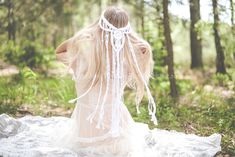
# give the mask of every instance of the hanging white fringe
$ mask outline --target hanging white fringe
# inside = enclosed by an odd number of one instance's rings
[[[112,136],[115,137],[119,135],[120,131],[119,122],[120,124],[120,106],[122,102],[123,96],[123,90],[124,76],[123,67],[124,53],[123,49],[126,37],[127,39],[128,45],[136,68],[143,82],[146,89],[149,103],[148,104],[148,109],[151,116],[151,121],[157,126],[156,109],[156,105],[146,82],[146,81],[141,72],[135,55],[133,47],[129,38],[129,33],[131,33],[131,28],[129,22],[126,27],[117,28],[107,21],[103,14],[102,14],[99,21],[99,25],[102,30],[101,34],[102,36],[101,40],[102,42],[102,53],[104,53],[104,46],[105,44],[106,64],[106,86],[104,95],[102,98],[102,84],[103,80],[101,77],[101,86],[99,90],[99,96],[97,102],[96,107],[92,113],[86,118],[91,124],[99,108],[99,111],[96,128],[104,128],[104,119],[103,121],[104,113],[104,105],[107,98],[108,92],[112,92],[112,114],[111,127],[110,131]],[[88,93],[93,85],[96,77],[96,74],[89,89],[83,94],[77,98],[70,101],[70,103],[73,103]],[[112,47],[112,55],[109,57],[109,48],[108,50],[109,43],[109,39]],[[140,112],[139,107],[139,103],[136,103],[136,108],[138,115]],[[110,78],[112,82],[112,88],[110,91]],[[112,62],[112,66],[110,66],[110,62],[109,58],[111,57]],[[103,36],[105,32],[105,37]],[[112,75],[111,73],[112,70]]]
[[[136,56],[134,52],[134,51],[133,47],[131,43],[128,35],[126,35],[128,41],[128,45],[131,52],[132,57],[135,63],[135,65],[139,74],[140,74],[141,78],[144,83],[147,93],[148,99],[148,105],[149,115],[151,115],[151,121],[153,121],[155,125],[159,125],[158,124],[156,116],[156,105],[149,89],[145,79],[142,74],[137,61]],[[139,109],[137,105],[137,113]]]
[[[107,31],[105,34],[105,39],[106,55],[106,69],[107,67],[106,72],[106,89],[103,101],[102,101],[99,117],[98,122],[96,128],[100,128],[102,126],[103,129],[104,127],[103,122],[104,108],[104,104],[106,100],[107,95],[109,90],[110,80],[110,68],[109,57],[108,48],[109,34]]]

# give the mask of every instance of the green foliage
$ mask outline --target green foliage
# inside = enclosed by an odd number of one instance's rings
[[[165,74],[166,75],[161,74],[163,75],[156,76],[154,80],[151,82],[151,86],[154,87],[151,89],[155,89],[153,90],[159,92],[157,93],[165,94],[169,94],[170,90],[169,89],[170,86],[167,75]],[[158,86],[155,85],[158,84]]]
[[[2,46],[1,51],[3,54],[4,59],[5,57],[5,61],[10,62],[8,63],[14,64],[20,67],[28,66],[32,68],[41,67],[41,68],[44,67],[48,66],[49,62],[50,61],[54,59],[55,59],[54,50],[51,48],[45,48],[37,42],[33,42],[26,40],[19,44],[16,44],[12,41],[7,42],[7,43]]]
[[[41,108],[42,105],[53,106],[59,106],[63,108],[73,108],[73,105],[67,103],[72,98],[76,97],[72,79],[68,77],[61,78],[59,77],[46,77],[40,74],[36,73],[29,68],[23,68],[19,74],[9,77],[0,77],[0,114],[5,113],[16,114],[18,109],[22,106],[30,104],[33,108],[35,114],[45,114],[45,111],[42,111]]]
[[[213,31],[212,24],[204,21],[203,20],[199,20],[196,24],[195,26],[196,32],[197,30],[199,37],[198,35],[198,39],[207,40],[208,37],[206,36],[214,34],[213,33]]]
[[[152,47],[154,62],[155,60],[155,66],[156,66],[160,67],[158,66],[165,65],[165,59],[164,59],[167,55],[167,53],[164,47],[164,43],[163,41],[164,39],[160,37],[161,31],[163,31],[162,28],[158,28],[156,31],[152,31],[154,30],[151,26],[149,29],[148,27],[150,33],[147,34],[146,37],[148,40],[148,41]],[[153,35],[159,36],[159,38],[157,38]],[[156,70],[158,70],[154,72],[160,72],[159,70],[155,69]]]
[[[221,25],[221,30],[220,28],[222,42],[223,48],[225,52],[225,63],[227,67],[232,68],[234,69],[235,67],[235,63],[234,65],[235,59],[235,33],[230,29],[232,29],[229,25],[225,24]]]
[[[28,80],[36,80],[37,78],[37,74],[30,69],[31,68],[26,67],[22,69],[20,73],[21,77],[22,75],[23,80],[27,79]]]
[[[211,131],[212,132],[217,132],[222,134],[222,148],[226,148],[226,151],[232,153],[230,154],[234,154],[234,148],[235,146],[232,139],[233,139],[235,128],[234,124],[235,110],[234,101],[235,97],[230,97],[232,98],[225,99],[217,94],[211,92],[207,92],[199,88],[198,89],[189,96],[188,96],[195,105],[193,106],[189,106],[189,107],[191,111],[189,115],[188,113],[189,116],[179,116],[179,118],[188,118],[184,120],[186,120],[193,124],[198,129],[198,133],[202,134],[203,135],[209,135]],[[184,101],[187,102],[189,101]]]
[[[19,60],[20,55],[24,53],[20,46],[15,44],[13,41],[10,41],[2,45],[1,49],[1,53],[5,60],[6,61],[11,63],[16,64],[20,63]]]
[[[183,79],[185,80],[182,79],[177,81],[177,86],[179,90],[180,94],[182,94],[182,95],[188,92],[188,91],[192,91],[193,86],[191,80]]]
[[[235,85],[235,71],[232,70],[230,73],[231,74],[231,78]]]
[[[11,79],[4,78],[0,78],[0,109],[0,113],[5,113],[15,115],[17,111],[17,109],[23,102],[20,95],[21,93],[21,88],[14,87],[14,86],[11,88],[9,88],[9,86],[11,83]]]
[[[223,74],[217,73],[218,74],[214,74],[212,77],[214,84],[218,86],[226,86],[229,81],[230,80],[228,75],[227,74]]]

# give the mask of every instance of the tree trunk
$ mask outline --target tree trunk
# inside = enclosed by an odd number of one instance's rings
[[[8,12],[7,16],[8,22],[7,28],[8,34],[8,40],[16,41],[15,40],[16,28],[15,17],[14,19],[14,14],[13,9],[14,11],[14,5],[12,1],[10,0],[7,2],[7,8]]]
[[[214,24],[213,22],[214,37],[216,48],[216,55],[217,53],[216,60],[216,71],[217,73],[221,73],[225,74],[226,72],[226,70],[224,62],[225,57],[224,56],[224,51],[220,41],[220,37],[218,28],[220,20],[219,19],[218,5],[217,0],[212,0],[213,4]]]
[[[233,27],[234,23],[234,5],[233,0],[230,0],[230,4],[231,18],[231,24]]]
[[[198,38],[199,35],[195,27],[197,23],[200,19],[200,0],[190,0],[190,17],[191,21],[190,30],[190,37],[191,55],[191,68],[201,68],[203,67],[202,56],[202,50],[201,39]]]
[[[235,37],[235,31],[234,18],[234,4],[233,0],[230,0],[230,5],[231,19],[231,27],[233,38]],[[233,57],[235,61],[235,50],[233,50],[232,54],[233,52]]]
[[[175,77],[174,72],[173,55],[173,48],[172,41],[170,33],[169,17],[168,14],[168,0],[163,0],[163,19],[164,31],[165,43],[166,49],[168,53],[167,61],[168,67],[168,76],[170,83],[170,93],[172,97],[177,97],[178,95],[178,90],[177,92]]]

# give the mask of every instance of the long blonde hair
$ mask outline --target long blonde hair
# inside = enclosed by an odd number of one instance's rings
[[[106,74],[105,76],[106,68],[106,62],[104,45],[102,41],[103,37],[102,31],[99,25],[97,19],[94,23],[75,34],[72,41],[68,47],[68,51],[70,55],[69,59],[70,65],[74,70],[75,75],[77,80],[81,85],[86,85],[86,89],[91,83],[91,79],[96,73],[96,78],[94,86],[98,83],[101,78],[106,82]],[[150,45],[144,40],[139,37],[133,30],[129,36],[130,41],[133,46],[134,50],[140,70],[143,75],[146,82],[148,83],[152,73],[153,69],[154,62],[152,56],[152,51]],[[124,58],[127,62],[128,80],[126,83],[127,86],[136,90],[136,102],[140,103],[144,95],[144,83],[136,67],[129,48],[127,42],[125,42],[124,47]],[[129,20],[127,12],[122,9],[115,7],[108,7],[104,12],[104,17],[113,25],[118,28],[126,26]],[[75,67],[78,66],[75,62],[77,57],[80,57],[80,62],[86,62],[86,71],[79,71],[80,68]],[[109,49],[113,48],[112,47],[109,41]],[[81,66],[82,63],[77,63]]]

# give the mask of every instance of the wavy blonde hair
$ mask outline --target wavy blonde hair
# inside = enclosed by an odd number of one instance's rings
[[[99,25],[97,21],[75,34],[68,46],[69,58],[69,67],[71,67],[75,73],[76,79],[80,84],[85,85],[86,89],[91,83],[91,81],[95,74],[97,75],[94,86],[98,83],[101,78],[106,82],[106,63],[104,43],[102,41],[102,30]],[[148,83],[152,73],[153,69],[154,62],[152,56],[152,51],[150,45],[146,41],[139,37],[133,30],[129,36],[130,41],[133,46],[139,67],[143,75],[146,82]],[[133,59],[127,42],[125,42],[124,47],[124,58],[127,62],[128,79],[126,85],[131,88],[136,90],[136,102],[140,103],[144,95],[144,88],[145,88],[143,80],[138,72],[137,68]],[[118,28],[124,27],[128,24],[129,18],[127,12],[122,9],[115,7],[108,7],[104,12],[104,17],[113,25]],[[83,62],[86,63],[86,71],[81,71],[82,67]],[[80,57],[80,63],[75,62],[77,57]],[[113,49],[109,41],[109,43],[109,50]],[[108,52],[112,54],[112,51]],[[110,65],[112,62],[110,59]]]

